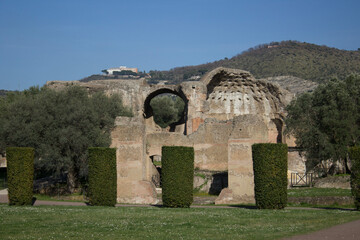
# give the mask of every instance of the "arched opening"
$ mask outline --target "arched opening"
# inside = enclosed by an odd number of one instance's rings
[[[283,141],[283,122],[279,119],[273,119],[274,122],[276,126],[277,132],[276,143],[282,143]]]
[[[283,141],[283,122],[279,119],[272,119],[269,124],[269,138],[270,142],[275,143],[282,143]]]
[[[186,135],[186,126],[185,126],[187,118],[187,105],[188,101],[185,96],[180,90],[179,92],[166,88],[162,88],[164,89],[159,89],[153,92],[145,99],[144,106],[144,116],[146,119],[153,118],[154,122],[159,126],[164,129],[168,130],[170,132],[174,132],[180,129],[179,126],[184,124],[184,128],[180,130]]]

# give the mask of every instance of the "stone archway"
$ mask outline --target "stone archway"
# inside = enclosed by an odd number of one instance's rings
[[[161,157],[161,147],[176,145],[195,147],[195,167],[201,170],[219,171],[228,172],[228,188],[224,188],[216,202],[221,203],[248,203],[254,201],[251,147],[252,143],[273,141],[278,142],[284,141],[281,134],[283,126],[282,119],[285,104],[288,99],[288,93],[277,86],[265,81],[257,80],[249,73],[245,71],[220,68],[207,73],[199,82],[184,82],[178,85],[149,85],[143,82],[130,82],[136,87],[128,85],[129,81],[123,82],[124,87],[119,90],[129,102],[133,103],[134,117],[117,117],[115,128],[112,132],[112,147],[117,147],[118,196],[116,201],[130,203],[157,203],[156,187],[159,181],[153,181],[154,176],[158,179],[158,171],[153,163],[155,156]],[[184,100],[185,108],[182,118],[176,123],[175,129],[163,129],[156,125],[153,118],[154,114],[150,101],[161,94],[173,94]]]
[[[185,95],[182,91],[181,89],[177,90],[175,90],[168,88],[164,87],[156,90],[150,93],[145,99],[143,107],[143,116],[148,126],[150,125],[154,125],[154,118],[153,120],[154,113],[150,103],[155,98],[160,95],[167,94],[175,95],[176,96],[181,98],[185,104],[183,113],[181,117],[178,121],[173,123],[169,125],[169,132],[175,132],[177,129],[177,132],[182,131],[183,134],[186,135],[186,127],[188,108],[188,100]],[[179,126],[180,126],[183,125],[183,126],[179,131]]]

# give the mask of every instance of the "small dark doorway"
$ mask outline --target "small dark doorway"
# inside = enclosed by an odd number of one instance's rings
[[[150,158],[156,170],[153,173],[151,179],[154,184],[157,187],[155,188],[160,188],[162,187],[161,174],[161,156],[157,155],[152,155],[154,156],[150,156]]]
[[[217,173],[213,174],[213,179],[209,190],[209,194],[212,195],[219,195],[222,189],[227,188],[228,186],[228,172],[219,172],[221,173]]]

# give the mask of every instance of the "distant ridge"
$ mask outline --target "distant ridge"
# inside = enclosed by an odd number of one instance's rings
[[[233,68],[245,70],[250,72],[257,78],[264,78],[282,76],[292,76],[313,81],[319,83],[324,82],[334,77],[342,79],[352,73],[360,73],[360,51],[353,51],[341,50],[325,46],[295,41],[285,41],[281,42],[273,42],[269,44],[262,44],[248,50],[231,58],[194,66],[177,67],[167,71],[150,71],[151,81],[155,82],[159,80],[167,80],[173,83],[177,83],[186,80],[196,79],[197,77],[201,76],[206,72],[221,66],[229,68]]]
[[[2,89],[0,89],[0,97],[1,97],[5,96],[8,92],[12,92],[11,91]]]

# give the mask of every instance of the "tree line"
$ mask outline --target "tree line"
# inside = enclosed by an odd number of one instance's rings
[[[73,192],[75,188],[79,186],[80,181],[87,178],[87,147],[108,147],[111,143],[110,133],[116,116],[131,116],[131,111],[123,106],[119,95],[107,96],[103,93],[96,93],[90,96],[87,91],[76,86],[57,91],[44,87],[33,87],[22,92],[13,92],[0,99],[0,153],[5,154],[6,147],[33,147],[35,151],[35,177],[39,178],[47,176],[60,177],[66,175],[68,191]]]

